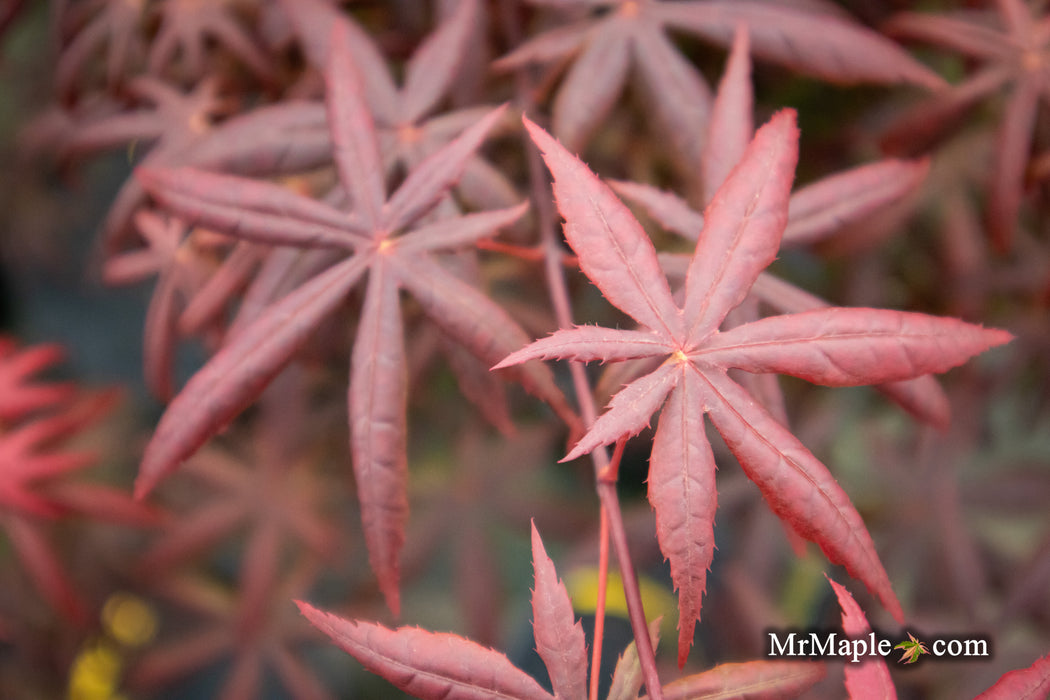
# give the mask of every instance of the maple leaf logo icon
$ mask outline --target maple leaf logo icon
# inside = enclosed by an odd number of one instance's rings
[[[898,661],[899,663],[910,664],[915,663],[921,656],[929,653],[927,647],[912,634],[908,632],[909,640],[898,643],[893,649],[902,649],[902,656]]]

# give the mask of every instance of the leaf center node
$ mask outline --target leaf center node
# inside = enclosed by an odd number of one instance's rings
[[[397,127],[396,132],[398,141],[403,145],[410,145],[416,143],[421,140],[422,134],[422,130],[413,124],[402,124]]]
[[[1046,69],[1046,58],[1041,51],[1034,49],[1027,49],[1021,55],[1021,66],[1027,72],[1036,72]]]

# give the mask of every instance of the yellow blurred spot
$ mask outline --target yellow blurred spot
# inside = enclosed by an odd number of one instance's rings
[[[596,613],[599,575],[597,567],[587,567],[574,570],[565,578],[566,586],[576,612],[583,614],[592,614]],[[662,615],[666,619],[676,619],[676,603],[672,594],[664,586],[645,576],[639,576],[639,585],[643,606],[647,618],[652,619]],[[618,573],[610,571],[607,578],[606,601],[606,615],[627,618],[628,614],[622,579]]]
[[[108,634],[120,644],[130,647],[140,647],[151,641],[157,630],[157,617],[152,607],[140,598],[126,593],[116,593],[107,600],[102,610],[102,622]]]
[[[69,686],[69,700],[113,700],[123,665],[119,651],[113,644],[104,641],[84,649],[74,661]]]

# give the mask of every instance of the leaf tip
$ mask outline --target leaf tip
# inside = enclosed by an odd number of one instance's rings
[[[585,452],[585,450],[581,449],[578,442],[577,445],[571,450],[562,458],[557,463],[565,463],[570,462],[582,456]]]
[[[155,487],[159,480],[159,476],[142,471],[136,477],[133,488],[133,497],[135,501],[143,501]]]
[[[1012,341],[1017,337],[1011,332],[1006,330],[994,328],[984,329],[988,344],[989,349],[995,347],[1002,346]]]
[[[301,600],[295,599],[293,600],[300,612],[313,627],[332,638],[336,640],[336,630],[332,623],[337,618],[331,614],[323,611]]]

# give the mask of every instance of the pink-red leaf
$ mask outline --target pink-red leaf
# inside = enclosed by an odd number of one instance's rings
[[[796,698],[823,678],[826,672],[824,665],[820,663],[801,661],[749,661],[751,662],[721,664],[707,671],[675,681],[664,686],[662,692],[665,700],[786,700]]]
[[[517,221],[528,210],[528,203],[524,202],[517,206],[504,209],[486,211],[452,218],[444,219],[419,227],[395,240],[398,251],[402,254],[431,251],[442,249],[453,249],[472,244],[482,238],[494,235],[501,229]]]
[[[589,136],[610,111],[623,87],[629,65],[630,45],[627,39],[628,28],[622,25],[622,21],[614,17],[603,24],[600,31],[595,31],[568,73],[553,105],[553,132],[571,151],[578,152],[583,148]]]
[[[681,326],[681,315],[672,298],[667,281],[660,269],[652,242],[625,205],[581,162],[539,127],[526,119],[525,124],[554,177],[554,190],[558,207],[566,221],[564,229],[566,238],[579,257],[580,267],[611,303],[635,318],[639,322],[666,337],[673,336]]]
[[[369,559],[389,608],[397,616],[400,609],[399,582],[399,556],[404,540],[404,531],[408,516],[406,444],[406,365],[397,280],[381,260],[371,268],[366,295],[353,348],[349,400],[352,459]]]
[[[349,249],[363,241],[367,228],[354,216],[343,213],[321,202],[297,194],[279,185],[189,168],[166,169],[141,167],[136,170],[136,178],[151,195],[167,209],[191,225],[201,225],[229,235],[262,243],[306,247],[334,247]]]
[[[665,398],[678,381],[681,373],[674,362],[665,362],[659,368],[627,385],[612,398],[606,411],[594,423],[588,431],[561,461],[569,461],[585,454],[602,445],[611,443],[622,437],[635,435],[649,425],[651,416],[662,404]]]
[[[998,136],[992,180],[988,203],[988,220],[993,240],[999,249],[1005,251],[1011,248],[1023,194],[1025,169],[1029,159],[1036,117],[1036,110],[1045,87],[1039,76],[1026,76],[1018,82],[1007,104]]]
[[[383,167],[373,120],[365,100],[360,74],[349,47],[350,41],[346,25],[340,23],[333,28],[325,76],[327,96],[326,104],[334,150],[334,156],[340,179],[350,196],[356,209],[362,216],[369,227],[379,225],[381,209],[386,198]]]
[[[608,694],[605,700],[637,700],[644,681],[641,669],[636,643],[632,641],[621,656],[616,665]],[[660,625],[663,617],[659,617],[649,623],[649,634],[652,647],[654,651],[658,648],[660,637]]]
[[[86,621],[87,617],[86,606],[74,588],[70,577],[57,554],[39,529],[22,515],[15,513],[2,513],[0,517],[0,523],[6,531],[13,547],[27,572],[34,582],[42,596],[47,599],[51,606],[71,622],[78,625]]]
[[[557,27],[527,41],[493,63],[493,69],[502,73],[534,63],[543,63],[561,59],[577,51],[580,45],[584,43],[593,26],[590,20],[584,21]]]
[[[534,359],[573,359],[584,362],[598,361],[603,362],[642,358],[669,354],[674,347],[651,331],[634,331],[591,326],[581,326],[576,328],[559,330],[547,337],[536,341],[504,358],[494,369],[500,369]]]
[[[881,656],[855,662],[851,659],[845,662],[845,684],[851,700],[897,700],[896,691],[885,663]],[[864,639],[872,631],[862,610],[845,587],[828,578],[842,610],[842,625],[846,636],[852,639]]]
[[[702,157],[705,143],[705,132],[703,125],[707,123],[711,109],[710,89],[702,76],[655,24],[647,21],[633,20],[636,25],[631,30],[632,48],[640,86],[649,109],[662,126],[661,133],[670,140],[669,152],[674,160],[686,173],[692,173]]]
[[[1028,668],[1011,671],[1005,674],[991,687],[976,697],[975,700],[1042,700],[1050,690],[1050,654],[1039,658]]]
[[[702,412],[696,409],[702,402],[701,380],[693,367],[682,361],[674,370],[680,375],[661,413],[653,444],[648,479],[648,496],[656,514],[656,527],[661,550],[669,562],[673,584],[678,593],[679,620],[678,659],[679,667],[683,667],[693,640],[695,624],[700,618],[707,573],[714,555],[713,527],[717,501],[714,457],[704,429]]]
[[[975,58],[1009,58],[1009,49],[1003,44],[1001,32],[965,16],[956,17],[909,12],[903,12],[895,15],[882,25],[882,31],[891,36],[899,38],[907,38],[937,45],[963,53]]]
[[[171,400],[172,390],[172,370],[176,340],[178,270],[165,270],[159,277],[147,311],[146,322],[143,330],[144,342],[143,350],[144,370],[144,379],[147,386],[154,396],[165,402]]]
[[[553,696],[544,691],[532,678],[512,665],[504,655],[453,634],[428,632],[417,628],[404,627],[394,630],[373,623],[349,621],[318,610],[305,603],[296,602],[301,611],[313,625],[329,636],[342,649],[356,658],[370,671],[386,679],[399,688],[423,700],[552,700]]]
[[[466,348],[486,365],[491,367],[528,342],[528,337],[518,324],[500,307],[488,297],[443,269],[440,264],[424,255],[393,258],[402,285],[414,296],[430,319],[448,335]],[[564,395],[557,386],[549,369],[542,364],[535,363],[522,366],[515,376],[525,389],[550,405],[552,409],[570,425],[575,426],[578,422]]]
[[[903,613],[863,521],[845,493],[825,467],[789,432],[753,401],[745,391],[723,373],[712,371],[705,373],[704,401],[712,421],[747,474],[759,487],[773,511],[805,538],[817,543],[832,562],[843,564],[852,577],[862,580],[898,622],[903,620]]]
[[[741,161],[754,133],[753,119],[754,101],[751,80],[750,46],[746,24],[736,28],[731,51],[713,106],[707,132],[706,147],[700,160],[701,176],[705,201],[709,201],[720,186],[725,182],[733,168]]]
[[[931,373],[943,372],[994,346],[1008,342],[1013,335],[997,329],[986,329],[954,319],[891,310],[830,308],[762,319],[721,333],[691,358],[723,367],[735,367],[752,372],[772,372],[797,376],[811,382],[831,386],[865,385],[897,381]]]
[[[716,193],[704,214],[705,224],[687,273],[683,314],[688,326],[687,338],[689,343],[697,343],[717,328],[728,312],[742,301],[757,277],[775,259],[787,218],[787,210],[798,152],[798,132],[793,111],[783,110],[759,129],[740,162]]]
[[[913,416],[941,430],[947,429],[950,419],[950,408],[947,397],[934,377],[927,375],[913,379],[886,383],[875,387]],[[752,288],[752,293],[773,308],[783,313],[796,313],[830,307],[827,302],[767,273],[762,273]]]
[[[385,58],[380,54],[370,37],[359,25],[333,5],[321,0],[281,0],[282,8],[291,19],[307,60],[319,72],[324,72],[329,64],[330,45],[334,27],[339,26],[363,81],[369,103],[378,114],[395,113],[397,108],[397,97],[396,88],[390,78]]]
[[[30,381],[31,376],[60,361],[64,355],[59,345],[38,345],[19,351],[13,341],[0,335],[0,420],[11,421],[35,411],[57,405],[73,396],[75,392],[73,385],[56,383],[35,383]]]
[[[703,216],[691,208],[685,200],[673,193],[649,185],[626,181],[608,181],[616,193],[630,202],[643,208],[645,213],[665,229],[693,241],[698,239],[704,224]]]
[[[749,27],[753,55],[832,81],[845,83],[864,82],[888,83],[907,82],[931,88],[942,88],[945,81],[891,41],[871,30],[833,15],[808,11],[782,4],[752,0],[711,0],[702,2],[668,2],[659,4],[653,13],[668,26],[697,34],[725,45],[730,44],[735,27],[743,23]]]
[[[272,307],[238,335],[195,374],[168,407],[146,449],[135,485],[135,497],[142,498],[168,473],[252,402],[309,337],[319,322],[340,303],[365,269],[366,261],[358,256],[338,264],[304,284]]]
[[[434,206],[458,180],[488,133],[502,117],[506,109],[506,104],[491,110],[488,114],[466,129],[456,138],[429,156],[411,171],[398,189],[390,198],[383,211],[382,225],[391,230],[396,230],[416,220]]]
[[[407,63],[402,95],[401,116],[406,123],[412,123],[418,120],[435,105],[456,77],[456,73],[463,59],[471,29],[477,21],[478,13],[477,0],[460,0],[451,15],[431,34],[426,38]]]
[[[558,577],[553,564],[546,552],[534,522],[531,531],[535,586],[532,597],[534,637],[536,642],[536,648],[548,671],[556,699],[562,700],[584,700],[587,696],[587,666],[586,645],[582,625],[574,620],[573,607],[564,585]]]
[[[821,239],[843,228],[845,224],[861,220],[866,216],[916,190],[923,181],[929,169],[929,160],[917,161],[885,160],[861,166],[820,180],[797,191],[791,198],[789,206],[789,222],[782,238],[782,245],[797,245]]]

